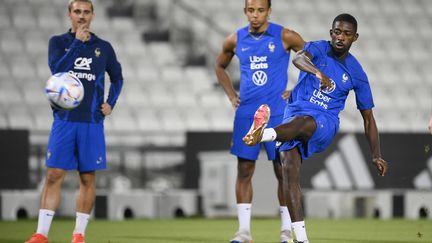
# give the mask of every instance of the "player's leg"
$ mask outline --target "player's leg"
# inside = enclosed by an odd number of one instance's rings
[[[277,190],[279,203],[280,206],[279,209],[281,220],[280,243],[292,243],[293,241],[291,229],[291,218],[288,210],[283,192],[283,186],[282,165],[280,160],[279,151],[276,142],[267,142],[263,144],[267,152],[268,159],[273,161],[273,166],[274,172],[278,182],[278,186]],[[268,127],[274,127],[282,123],[283,117],[282,115],[278,116],[272,116],[268,123]]]
[[[61,199],[61,186],[65,176],[66,172],[62,169],[52,168],[48,168],[46,174],[45,181],[41,196],[40,207],[38,218],[38,223],[36,233],[25,243],[41,243],[48,242],[48,235],[55,212],[58,207],[59,207]]]
[[[290,214],[293,222],[292,226],[298,242],[308,242],[306,233],[302,203],[302,197],[300,185],[300,169],[302,158],[297,148],[292,149],[287,151],[282,151],[280,155],[283,167],[283,176],[284,180],[283,185],[283,190]]]
[[[75,149],[75,134],[76,132],[74,124],[70,122],[58,120],[54,120],[49,139],[47,149],[46,162],[47,170],[43,190],[41,196],[40,207],[38,219],[38,224],[36,232],[27,243],[48,242],[47,238],[56,209],[59,208],[61,196],[61,186],[67,170],[76,168],[77,164],[76,158],[74,153]]]
[[[96,171],[106,169],[106,150],[103,126],[102,124],[90,124],[80,124],[78,130],[78,136],[77,140],[78,146],[78,168],[80,180],[80,188],[76,203],[76,222],[73,234],[72,241],[73,243],[84,242],[85,231],[90,217],[91,212],[94,206],[96,191]]]
[[[85,229],[86,229],[90,216],[92,210],[94,206],[95,199],[96,193],[96,176],[94,171],[89,172],[79,172],[80,182],[80,187],[79,192],[76,203],[76,222],[75,227],[73,232],[73,236],[72,243],[84,242]]]
[[[277,141],[284,142],[289,141],[295,139],[305,142],[309,140],[312,136],[316,129],[316,124],[314,119],[310,116],[296,116],[287,123],[284,123],[274,128],[277,135],[275,140]]]
[[[236,189],[237,211],[237,215],[239,224],[239,228],[235,236],[231,241],[232,243],[243,242],[247,242],[251,241],[250,227],[251,217],[251,212],[253,192],[252,183],[252,177],[255,170],[255,161],[244,159],[238,156],[237,170]]]
[[[316,128],[316,124],[314,118],[310,116],[295,116],[281,124],[273,128],[264,128],[267,126],[267,122],[261,122],[259,126],[256,126],[256,122],[251,126],[249,130],[244,137],[243,140],[247,145],[252,146],[256,145],[260,142],[264,142],[277,141],[284,142],[296,139],[300,141],[305,141],[312,136]],[[268,121],[270,114],[269,109],[260,109],[263,107],[260,107],[255,114],[254,120],[261,121]]]
[[[95,171],[90,171],[92,172],[79,172],[80,185],[77,199],[76,208],[77,212],[81,212],[83,213],[90,214],[93,208],[95,200],[96,190],[96,176]]]
[[[237,203],[240,204],[250,204],[252,201],[253,194],[252,183],[252,177],[254,173],[255,169],[255,161],[245,159],[238,157],[237,173],[236,186],[236,195]]]
[[[254,146],[246,146],[242,140],[243,135],[248,131],[254,120],[250,118],[235,118],[232,141],[231,153],[237,156],[237,175],[235,189],[236,187],[237,213],[239,224],[239,228],[235,236],[231,241],[233,243],[242,242],[251,242],[252,240],[250,229],[251,215],[253,191],[252,184],[252,177],[255,170],[255,161],[257,160],[260,149],[260,145]]]
[[[278,155],[274,161],[273,159],[273,164],[274,172],[276,176],[278,182],[278,186],[277,190],[279,203],[280,207],[279,209],[281,220],[281,225],[280,242],[283,243],[292,243],[293,241],[291,229],[291,219],[287,206],[285,197],[283,191],[283,183],[282,166],[279,155]]]

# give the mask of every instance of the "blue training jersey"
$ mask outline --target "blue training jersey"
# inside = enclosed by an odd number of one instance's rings
[[[289,117],[297,114],[307,114],[314,111],[323,112],[331,117],[339,125],[339,114],[344,108],[346,99],[350,90],[354,90],[356,97],[356,103],[359,110],[373,109],[374,105],[372,95],[367,75],[355,57],[349,53],[344,60],[340,60],[332,54],[332,48],[329,42],[324,40],[306,43],[304,50],[308,52],[313,56],[312,61],[314,65],[330,78],[333,85],[333,89],[320,91],[320,81],[312,74],[307,72],[301,71],[299,75],[299,79],[291,94],[285,113],[285,117]]]
[[[121,66],[110,43],[97,37],[92,33],[89,41],[83,42],[75,38],[75,33],[67,32],[65,34],[54,36],[49,40],[48,63],[52,74],[60,72],[70,72],[76,75],[81,81],[84,87],[85,93],[83,100],[77,108],[68,111],[53,109],[54,119],[58,119],[77,122],[102,123],[105,118],[100,110],[104,102],[105,72],[109,75],[111,83],[107,101],[113,109],[121,91],[123,80]]]
[[[281,96],[287,86],[288,80],[288,65],[290,56],[290,52],[285,50],[282,40],[282,33],[283,27],[273,23],[269,23],[269,26],[262,36],[252,36],[249,32],[249,26],[243,27],[237,31],[237,44],[235,52],[240,62],[240,70],[241,74],[240,81],[240,104],[236,112],[236,117],[252,117],[257,109],[262,104],[267,104],[271,107],[271,116],[282,115],[285,107],[286,103]]]

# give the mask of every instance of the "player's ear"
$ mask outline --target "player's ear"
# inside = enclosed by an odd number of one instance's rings
[[[353,39],[353,43],[354,42],[358,39],[359,35],[360,34],[356,33]]]
[[[246,16],[247,13],[246,6],[244,9],[244,13]]]
[[[329,31],[330,37],[333,33],[333,29],[330,29]]]

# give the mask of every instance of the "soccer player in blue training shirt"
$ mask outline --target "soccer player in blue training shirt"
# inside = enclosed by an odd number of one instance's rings
[[[269,122],[269,126],[276,126],[282,122],[283,112],[288,94],[286,90],[288,81],[287,71],[291,50],[298,51],[303,49],[304,42],[300,35],[293,31],[268,21],[271,10],[271,0],[245,0],[244,12],[247,17],[249,24],[228,36],[224,41],[222,50],[216,59],[215,70],[218,80],[236,111],[235,114],[231,153],[237,156],[238,166],[236,186],[237,211],[239,224],[239,228],[231,243],[248,242],[252,241],[250,230],[252,191],[252,185],[251,181],[255,168],[255,162],[258,157],[261,147],[260,145],[249,147],[243,143],[242,138],[252,124],[255,110],[263,103],[268,103],[273,112]],[[278,197],[280,205],[281,221],[281,242],[292,242],[291,231],[291,221],[282,192],[282,177],[281,164],[277,157],[275,142],[264,143],[268,159],[273,161],[274,169],[278,182]],[[238,58],[240,63],[240,91],[238,95],[226,70],[235,54]]]
[[[85,95],[81,104],[76,108],[69,111],[53,109],[54,119],[48,144],[46,158],[47,169],[45,182],[41,197],[37,231],[26,243],[39,243],[48,242],[48,234],[54,214],[60,203],[61,186],[67,170],[77,170],[80,178],[80,188],[76,203],[76,223],[72,238],[72,243],[84,242],[84,233],[95,201],[96,179],[95,171],[106,169],[106,150],[103,123],[105,116],[110,115],[120,93],[123,83],[121,67],[111,45],[90,32],[89,28],[94,16],[92,0],[70,0],[68,8],[72,27],[69,32],[51,38],[49,42],[49,66],[53,74],[60,72],[72,72],[82,81],[85,91]],[[104,81],[105,71],[109,75],[111,83],[107,100],[104,102]]]
[[[345,101],[350,90],[354,90],[356,97],[356,102],[364,121],[364,128],[366,137],[371,149],[372,161],[377,168],[381,176],[385,176],[387,169],[387,162],[381,158],[379,135],[372,110],[374,105],[371,91],[367,77],[360,64],[349,52],[351,46],[358,38],[356,18],[348,14],[340,14],[334,19],[330,33],[331,41],[315,41],[306,43],[304,50],[298,52],[292,63],[301,70],[299,80],[292,92],[285,110],[283,123],[275,128],[266,128],[269,113],[256,112],[255,122],[244,138],[245,143],[252,146],[260,142],[277,141],[283,142],[280,148],[280,156],[282,161],[284,182],[283,187],[284,192],[293,223],[293,228],[298,242],[308,242],[305,228],[299,179],[300,166],[303,160],[309,158],[312,154],[322,152],[330,145],[339,128],[339,113],[344,107]],[[266,104],[260,108],[265,111]]]

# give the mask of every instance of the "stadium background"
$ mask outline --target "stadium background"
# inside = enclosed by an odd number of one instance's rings
[[[235,216],[234,200],[235,158],[228,153],[233,111],[212,70],[215,57],[225,36],[247,23],[243,11],[244,0],[155,0],[105,1],[94,1],[96,17],[91,28],[96,34],[112,43],[122,64],[125,85],[113,114],[105,122],[108,151],[109,170],[98,174],[98,194],[94,217],[113,219],[136,218],[168,218],[179,216],[203,215],[208,217]],[[341,115],[341,133],[328,151],[315,157],[303,165],[302,182],[305,189],[305,208],[307,217],[340,218],[348,217],[407,218],[432,218],[432,171],[431,138],[426,129],[431,109],[432,78],[429,70],[430,66],[432,27],[432,2],[425,0],[274,0],[271,20],[297,31],[307,40],[327,39],[333,17],[342,12],[352,13],[358,20],[360,37],[351,50],[362,63],[370,79],[376,104],[374,111],[382,139],[383,157],[391,162],[388,177],[379,178],[370,165],[369,151],[362,135],[362,118],[356,109],[353,94],[349,98],[345,110]],[[0,4],[0,158],[1,219],[6,220],[37,216],[39,193],[44,175],[44,154],[52,118],[50,108],[43,94],[44,83],[50,75],[47,63],[47,42],[51,35],[65,32],[70,24],[67,15],[67,1],[53,0],[2,0]],[[254,179],[255,189],[254,215],[277,216],[275,184],[269,163],[260,162]],[[74,216],[74,191],[78,186],[75,173],[70,173],[65,180],[62,204],[58,215]],[[289,75],[289,87],[293,87],[299,71],[290,66]],[[238,64],[235,60],[228,70],[234,80],[238,81]]]

